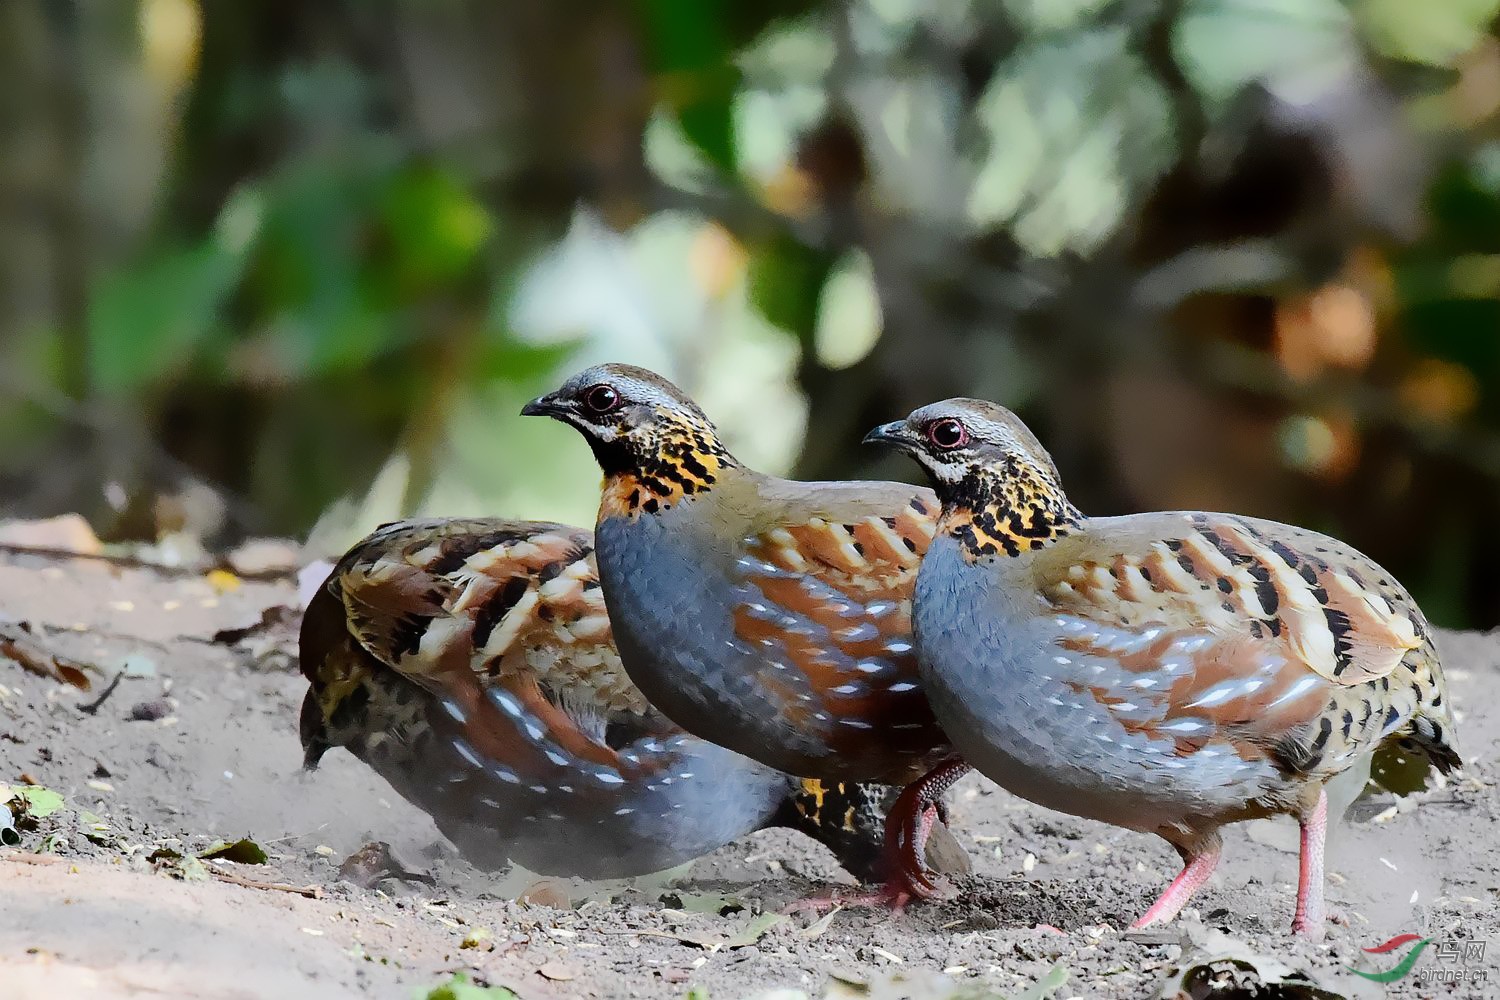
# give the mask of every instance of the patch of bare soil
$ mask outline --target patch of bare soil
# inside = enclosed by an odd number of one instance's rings
[[[1500,996],[1500,829],[1493,759],[1500,734],[1500,639],[1449,634],[1441,640],[1469,767],[1462,778],[1399,803],[1382,797],[1360,801],[1330,846],[1330,900],[1348,919],[1317,944],[1287,937],[1296,872],[1295,829],[1288,820],[1229,830],[1223,869],[1178,925],[1146,936],[1121,932],[1175,873],[1175,855],[1155,839],[1044,811],[971,776],[954,792],[953,826],[975,859],[976,877],[954,901],[891,914],[842,909],[829,920],[775,914],[837,873],[824,849],[787,832],[761,833],[667,877],[608,887],[477,872],[454,856],[428,820],[344,752],[330,754],[319,772],[302,774],[296,720],[304,685],[294,665],[294,585],[12,553],[1,557],[0,781],[16,789],[29,781],[62,795],[62,806],[18,830],[20,843],[0,850],[0,997],[419,997],[457,971],[528,998],[709,996],[726,1000],[783,989],[838,996],[1152,997],[1197,954],[1239,955],[1214,967],[1221,979],[1295,977],[1271,996]],[[1358,978],[1344,968],[1392,969],[1403,951],[1368,956],[1360,950],[1408,931],[1435,939],[1406,977],[1388,987]],[[250,837],[270,855],[263,865],[197,859],[213,842]],[[91,691],[40,674],[51,656],[89,675]],[[390,844],[395,860],[365,858],[341,872],[343,860],[372,839]],[[1320,995],[1294,975],[1302,972],[1333,992]],[[1434,985],[1433,973],[1463,973],[1454,984]],[[117,688],[86,712],[122,671]]]

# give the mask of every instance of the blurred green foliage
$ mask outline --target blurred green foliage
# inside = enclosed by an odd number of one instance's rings
[[[194,0],[15,0],[0,13],[0,78],[21,100],[0,111],[0,508],[18,516],[80,509],[112,537],[197,533],[214,545],[248,533],[317,533],[315,546],[335,549],[380,520],[420,510],[587,520],[597,479],[585,453],[564,430],[514,416],[522,401],[586,362],[614,357],[654,366],[696,393],[746,458],[807,477],[911,474],[856,444],[866,427],[945,394],[989,395],[1020,409],[1049,443],[1086,510],[1225,506],[1334,530],[1390,565],[1444,623],[1495,624],[1500,614],[1500,278],[1500,0],[1172,0],[967,0],[931,5],[912,0],[642,0],[612,6],[573,0],[399,0],[311,5]]]

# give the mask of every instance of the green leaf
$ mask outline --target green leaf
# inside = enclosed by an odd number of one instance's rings
[[[202,859],[221,859],[242,864],[265,864],[268,859],[266,852],[255,842],[247,838],[243,838],[234,842],[218,841],[197,855]]]
[[[357,162],[333,169],[306,163],[283,173],[267,184],[262,232],[247,293],[261,315],[268,343],[262,352],[291,377],[333,373],[366,373],[374,360],[390,355],[409,336],[400,311],[410,297],[392,279],[392,249],[381,213],[384,200],[403,175],[380,148],[372,148]]]
[[[660,97],[673,111],[686,137],[716,165],[730,174],[737,170],[737,153],[734,141],[732,105],[742,75],[733,61],[732,43],[725,29],[728,0],[639,0],[647,46]]]
[[[858,363],[874,348],[882,332],[882,311],[871,262],[866,254],[857,251],[846,254],[825,282],[819,301],[818,315],[813,340],[819,365],[831,369],[843,369]]]
[[[168,873],[184,881],[193,882],[207,881],[210,877],[207,869],[197,857],[186,856],[168,861],[164,868]]]
[[[484,346],[474,363],[475,382],[499,381],[515,385],[532,385],[556,375],[585,342],[580,339],[553,344],[535,345],[502,338]]]
[[[103,846],[114,846],[114,838],[109,828],[109,824],[97,815],[87,810],[80,810],[77,814],[77,830],[87,839],[93,843]]]
[[[755,944],[768,931],[773,927],[786,921],[786,917],[780,914],[766,913],[753,917],[735,934],[725,942],[725,947],[731,949],[746,947]]]
[[[169,847],[159,847],[146,858],[161,871],[185,881],[206,881],[210,876],[206,867],[199,858],[189,855],[184,855],[178,851]]]
[[[687,912],[708,914],[723,916],[733,912],[745,909],[745,902],[739,897],[719,893],[705,892],[687,892],[675,890],[662,894],[661,900]]]
[[[1500,300],[1448,298],[1410,304],[1402,314],[1407,342],[1424,353],[1464,366],[1482,377],[1492,373],[1500,374],[1500,339],[1493,332],[1500,329]]]
[[[1068,968],[1059,963],[1052,967],[1049,971],[1023,993],[1018,996],[1015,1000],[1044,1000],[1060,989],[1067,983],[1069,976]]]
[[[1389,56],[1440,67],[1450,66],[1461,56],[1473,49],[1500,8],[1500,0],[1448,0],[1434,4],[1414,4],[1407,0],[1363,0],[1353,5],[1358,19],[1365,25],[1371,42],[1376,49]]]
[[[511,990],[497,986],[482,986],[475,984],[465,973],[455,973],[448,982],[435,987],[422,996],[422,1000],[516,1000],[516,995]]]
[[[750,300],[768,321],[794,335],[806,346],[811,346],[816,332],[820,297],[834,265],[834,256],[824,251],[808,247],[790,238],[781,238],[759,249],[750,262],[748,277]]]
[[[492,233],[494,226],[486,209],[449,173],[424,165],[400,173],[383,193],[380,213],[395,256],[396,279],[404,286],[427,286],[457,279],[467,271]]]
[[[733,121],[733,92],[739,78],[735,75],[727,79],[702,78],[699,82],[703,89],[694,99],[678,108],[676,116],[684,134],[692,144],[707,156],[710,161],[727,173],[734,173],[737,169],[738,156],[735,144]]]
[[[132,269],[105,279],[90,300],[86,320],[89,368],[93,384],[107,393],[127,392],[156,381],[189,364],[208,339],[217,332],[221,313],[243,270],[243,256],[227,252],[212,239],[198,246],[165,250]]]
[[[13,794],[19,797],[24,803],[26,814],[33,819],[43,818],[57,811],[63,804],[63,797],[58,793],[40,786],[24,786],[13,790]]]
[[[1216,0],[1185,5],[1187,11],[1175,21],[1172,47],[1188,78],[1209,102],[1227,103],[1249,83],[1260,79],[1273,87],[1299,83],[1304,91],[1314,80],[1319,83],[1344,77],[1358,65],[1359,51],[1349,10],[1337,0]]]
[[[1500,253],[1500,193],[1492,179],[1485,176],[1486,170],[1481,163],[1471,163],[1462,168],[1453,167],[1441,173],[1435,180],[1431,189],[1430,202],[1433,229],[1432,248],[1427,253],[1436,253],[1439,264],[1450,265],[1453,248],[1462,248],[1465,252]]]

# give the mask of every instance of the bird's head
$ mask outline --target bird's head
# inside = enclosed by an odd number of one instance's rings
[[[522,410],[523,415],[551,417],[575,427],[586,438],[607,480],[606,491],[615,490],[630,513],[641,507],[651,513],[712,488],[723,469],[738,465],[719,441],[716,430],[695,402],[673,384],[649,370],[625,364],[612,363],[591,367],[574,375],[553,392],[532,400]],[[631,502],[630,491],[636,490],[636,499]]]
[[[1055,464],[1041,443],[1015,414],[999,404],[967,398],[955,398],[920,407],[903,420],[880,425],[866,436],[865,442],[889,445],[912,456],[926,470],[944,507],[939,528],[959,537],[977,555],[1010,554],[1041,548],[1057,537],[1064,536],[1081,523],[1081,516],[1064,494]]]

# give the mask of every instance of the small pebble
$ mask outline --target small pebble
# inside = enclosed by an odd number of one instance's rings
[[[171,706],[164,697],[138,703],[130,709],[129,716],[130,721],[155,721],[163,718],[170,714]]]

